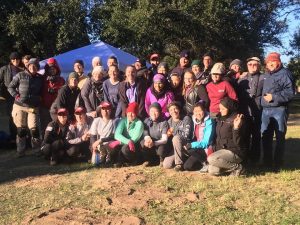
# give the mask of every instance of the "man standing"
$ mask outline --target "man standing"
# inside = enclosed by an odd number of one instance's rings
[[[11,95],[15,99],[14,101],[12,113],[13,120],[17,128],[17,136],[16,140],[17,146],[17,151],[19,156],[24,156],[25,152],[26,144],[27,127],[29,128],[32,139],[31,140],[31,144],[33,149],[39,148],[40,142],[40,138],[38,125],[39,117],[39,108],[41,101],[41,95],[43,82],[43,78],[38,74],[39,66],[39,61],[35,58],[30,58],[28,65],[28,70],[18,73],[13,79],[8,86],[8,90]]]
[[[261,128],[263,149],[264,153],[264,163],[266,167],[272,168],[277,172],[283,164],[283,160],[285,147],[285,137],[287,126],[288,113],[287,110],[288,104],[292,99],[294,94],[292,77],[291,73],[287,69],[283,68],[279,54],[275,52],[271,52],[266,58],[265,62],[267,71],[265,75],[264,80],[261,103],[263,108],[262,115],[262,124]],[[272,146],[274,131],[276,138],[276,145],[274,153],[273,152]]]
[[[78,75],[78,86],[81,90],[83,86],[87,78],[87,77],[84,73],[84,62],[81,60],[75,60],[74,65],[74,70]]]
[[[12,52],[10,55],[10,60],[9,64],[0,68],[0,96],[6,103],[6,111],[8,117],[9,115],[9,129],[11,141],[15,141],[17,131],[12,118],[11,114],[14,101],[14,99],[9,93],[7,89],[8,86],[16,74],[22,71],[21,66],[21,56],[16,52]]]

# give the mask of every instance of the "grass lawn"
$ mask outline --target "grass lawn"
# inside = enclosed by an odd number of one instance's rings
[[[121,168],[96,168],[84,163],[51,167],[44,161],[31,155],[17,160],[13,151],[1,151],[0,156],[0,224],[267,224],[300,224],[300,151],[300,100],[298,96],[291,106],[290,120],[287,135],[286,160],[286,166],[281,172],[275,173],[258,170],[250,171],[246,177],[213,177],[195,172],[183,172],[177,173],[172,170],[164,170],[158,167],[145,168],[141,166]]]

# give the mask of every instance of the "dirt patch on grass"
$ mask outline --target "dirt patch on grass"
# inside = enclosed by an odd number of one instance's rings
[[[22,179],[20,179],[14,182],[13,185],[18,188],[19,187],[29,187],[41,188],[50,187],[54,187],[58,186],[63,177],[62,175],[42,175],[44,176],[33,177],[29,177]]]
[[[35,217],[26,220],[21,224],[25,224],[40,225],[40,224],[47,225],[63,225],[67,224],[78,225],[92,225],[90,224],[97,225],[104,224],[110,225],[114,224],[119,225],[141,225],[145,224],[144,220],[135,216],[129,215],[131,216],[125,216],[121,217],[117,216],[111,217],[113,216],[97,216],[90,210],[85,209],[81,208],[63,208],[61,209],[53,209],[42,213]]]

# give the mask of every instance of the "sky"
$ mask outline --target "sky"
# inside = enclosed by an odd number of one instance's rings
[[[291,41],[296,30],[300,28],[300,20],[294,17],[294,15],[290,14],[287,19],[288,21],[288,28],[287,32],[281,35],[281,40],[283,44],[283,48],[271,47],[269,47],[265,48],[265,52],[267,55],[270,51],[271,52],[275,51],[281,54],[281,59],[283,63],[288,63],[290,59],[291,56],[285,55],[283,53],[285,50],[290,48],[289,43]]]

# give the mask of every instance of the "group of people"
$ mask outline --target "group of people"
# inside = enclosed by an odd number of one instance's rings
[[[84,63],[81,59],[74,62],[74,72],[70,73],[66,81],[61,77],[59,63],[53,58],[48,59],[43,76],[38,73],[40,67],[37,58],[29,58],[25,63],[17,52],[11,53],[9,65],[0,68],[0,82],[1,94],[6,100],[12,123],[10,124],[11,136],[15,134],[18,156],[24,156],[26,147],[26,138],[31,137],[31,147],[35,149],[54,165],[65,160],[90,160],[93,153],[99,152],[101,164],[120,166],[127,164],[159,165],[164,168],[173,168],[177,171],[186,170],[198,170],[215,175],[228,174],[238,176],[244,172],[246,164],[258,164],[261,157],[261,143],[263,148],[263,162],[266,167],[278,170],[283,166],[285,138],[288,114],[288,105],[294,94],[293,76],[281,63],[280,54],[272,51],[265,59],[265,72],[261,74],[262,64],[258,57],[251,57],[246,60],[247,71],[242,71],[242,61],[238,59],[232,61],[227,69],[220,61],[214,64],[211,55],[205,54],[202,60],[191,60],[189,51],[185,50],[180,53],[178,65],[171,70],[166,62],[161,62],[160,55],[155,53],[150,56],[151,67],[147,68],[145,59],[138,59],[133,64],[126,67],[124,72],[119,70],[117,57],[111,56],[107,62],[107,70],[105,70],[100,57],[94,57],[92,61],[93,70],[86,74],[84,70]],[[274,131],[276,136],[276,146],[274,151],[272,146]]]

